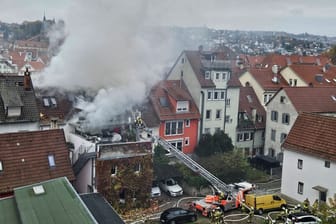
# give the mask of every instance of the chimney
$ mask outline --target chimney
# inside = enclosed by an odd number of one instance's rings
[[[26,71],[24,73],[24,90],[26,91],[30,91],[31,89],[31,81],[30,72],[28,71],[28,67],[26,67]]]

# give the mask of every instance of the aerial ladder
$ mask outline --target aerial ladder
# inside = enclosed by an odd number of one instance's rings
[[[204,178],[218,191],[227,192],[232,190],[230,187],[203,167],[195,161],[171,144],[165,140],[161,138],[157,138],[157,143],[162,146],[162,147],[173,155],[178,159],[181,161],[188,167],[192,170],[200,175]]]

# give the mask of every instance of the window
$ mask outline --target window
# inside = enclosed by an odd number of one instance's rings
[[[299,194],[303,194],[304,187],[304,183],[302,182],[298,182],[298,192]]]
[[[112,165],[111,170],[111,176],[116,176],[117,174],[117,166],[116,165]]]
[[[216,91],[214,93],[214,99],[217,100],[219,99],[219,93],[220,92]]]
[[[225,98],[225,91],[221,91],[220,94],[220,98],[223,99]]]
[[[242,133],[238,133],[237,136],[237,140],[238,142],[243,141],[243,134]]]
[[[294,79],[294,86],[297,86],[297,79]]]
[[[269,148],[268,151],[268,155],[271,157],[275,157],[275,150],[273,148]]]
[[[176,111],[179,112],[184,112],[189,111],[189,101],[177,101]]]
[[[216,127],[215,129],[215,133],[221,132],[220,131],[220,127]]]
[[[182,151],[182,146],[183,140],[180,140],[176,141],[170,141],[169,143],[175,147],[179,150]]]
[[[302,159],[298,159],[297,166],[298,169],[302,169],[303,167],[303,160]]]
[[[282,116],[282,123],[285,124],[289,124],[290,120],[290,115],[287,113],[283,113]]]
[[[3,170],[3,165],[1,160],[0,162],[0,172],[4,171]]]
[[[281,96],[280,99],[280,103],[285,103],[286,99],[286,97],[285,96]]]
[[[171,135],[182,134],[183,132],[183,121],[167,121],[166,120],[165,135]]]
[[[134,167],[134,171],[135,173],[139,173],[141,170],[141,164],[140,163],[136,163]]]
[[[244,132],[244,141],[246,141],[250,140],[250,133],[246,132],[245,134]]]
[[[266,104],[268,100],[267,94],[264,94],[264,104]]]
[[[216,110],[216,119],[220,119],[221,117],[221,110],[219,109],[220,110]]]
[[[190,120],[188,119],[186,120],[185,121],[185,127],[190,127]]]
[[[54,156],[55,155],[51,154],[47,156],[49,157],[48,158],[49,166],[50,168],[55,167],[55,161]]]
[[[225,122],[227,123],[231,123],[232,122],[232,118],[231,120],[229,115],[226,115],[225,118]]]
[[[230,106],[230,99],[228,99],[230,98],[226,99],[226,105],[229,106]]]
[[[271,111],[271,119],[272,121],[276,121],[277,123],[278,117],[278,112],[276,111]]]
[[[276,130],[275,129],[271,129],[271,140],[274,141],[275,141],[276,137]]]
[[[230,73],[228,72],[223,72],[222,76],[223,80],[229,80],[230,78]]]
[[[293,79],[289,79],[289,85],[292,86],[293,86]]]
[[[206,119],[211,119],[211,110],[206,110]]]
[[[181,70],[180,75],[182,78],[183,76],[183,70]]]
[[[330,161],[325,161],[325,165],[323,165],[327,168],[330,168]],[[1,171],[1,170],[0,169],[0,171]]]
[[[287,134],[285,133],[281,133],[280,140],[281,143],[283,143],[287,136]]]
[[[205,74],[205,79],[210,79],[210,71],[206,71]]]
[[[210,100],[212,99],[212,91],[208,91],[207,94],[207,99]]]
[[[185,62],[185,58],[181,58],[181,63],[184,64]]]
[[[189,137],[186,137],[185,140],[184,144],[187,146],[189,145]]]
[[[210,128],[205,128],[204,131],[205,134],[210,134]]]
[[[220,76],[220,73],[216,73],[216,80],[218,80]]]

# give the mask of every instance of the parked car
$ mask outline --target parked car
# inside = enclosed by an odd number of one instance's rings
[[[166,210],[161,214],[160,218],[160,222],[163,223],[175,224],[179,223],[194,222],[197,220],[197,215],[195,212],[181,208],[177,207],[173,207],[175,208],[170,208]]]
[[[299,212],[297,213],[293,213],[288,215],[286,222],[286,223],[291,224],[318,224],[322,223],[321,219],[313,215],[307,213]]]
[[[151,197],[160,197],[161,195],[161,191],[159,187],[157,182],[155,181],[152,182]]]
[[[174,196],[179,196],[183,195],[183,190],[181,186],[172,178],[167,178],[169,179],[161,180],[159,183],[159,187],[160,185],[161,190],[167,193],[171,196],[176,197]]]

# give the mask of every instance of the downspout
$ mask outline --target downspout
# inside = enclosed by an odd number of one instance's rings
[[[200,133],[199,131],[200,135],[199,134],[200,138],[203,134],[203,124],[204,108],[204,97],[205,99],[204,94],[204,93],[201,89],[201,111],[200,126]]]
[[[226,123],[226,110],[227,106],[226,108],[227,96],[227,88],[228,88],[227,86],[225,90],[225,94],[224,109],[224,120],[223,118],[224,122],[223,131],[225,135]]]

